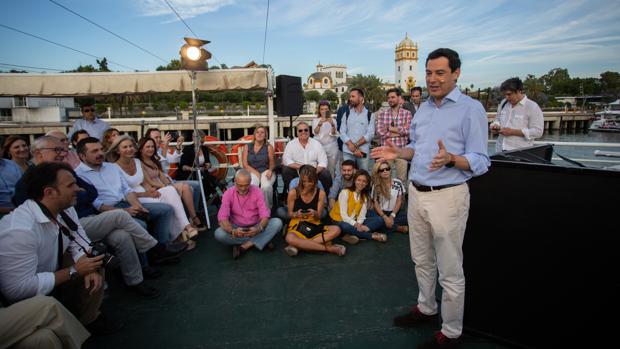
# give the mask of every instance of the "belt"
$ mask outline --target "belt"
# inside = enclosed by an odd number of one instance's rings
[[[426,192],[435,191],[447,188],[461,185],[464,183],[450,184],[438,186],[428,186],[420,185],[416,183],[412,180],[411,183],[418,191],[422,192]]]

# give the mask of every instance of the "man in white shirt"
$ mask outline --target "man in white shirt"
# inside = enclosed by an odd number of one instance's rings
[[[70,139],[74,132],[79,130],[83,130],[87,131],[90,136],[102,140],[104,132],[111,127],[107,122],[103,120],[96,117],[94,103],[92,102],[87,102],[81,105],[81,111],[83,118],[75,121],[68,135]]]
[[[112,333],[120,329],[119,324],[107,321],[99,312],[103,294],[103,278],[101,272],[104,255],[92,256],[91,244],[79,222],[76,211],[73,207],[77,199],[78,185],[70,167],[64,163],[43,163],[28,170],[23,177],[28,191],[28,200],[0,221],[0,292],[10,303],[40,295],[54,294],[90,331],[96,334]]]
[[[502,83],[500,89],[506,98],[499,104],[496,121],[490,126],[492,133],[499,134],[496,143],[496,152],[511,150],[533,146],[535,138],[539,138],[543,135],[544,127],[544,119],[542,111],[535,101],[529,100],[523,92],[523,82],[518,78],[511,78]]]
[[[283,159],[283,169],[282,174],[285,192],[289,186],[290,181],[294,178],[298,177],[298,171],[300,167],[307,164],[315,167],[320,181],[328,193],[333,181],[330,174],[326,169],[327,165],[327,157],[324,149],[320,142],[310,137],[310,126],[306,123],[302,121],[296,127],[298,137],[289,142],[284,150]]]

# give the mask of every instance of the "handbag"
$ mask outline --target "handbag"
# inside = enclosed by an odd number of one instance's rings
[[[323,224],[316,224],[303,220],[298,223],[297,227],[297,231],[301,233],[303,235],[308,238],[312,238],[318,234],[322,234],[324,232],[324,228]]]

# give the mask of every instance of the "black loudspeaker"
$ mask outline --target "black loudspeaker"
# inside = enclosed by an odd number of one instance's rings
[[[275,103],[276,113],[280,116],[297,116],[302,114],[304,98],[300,77],[284,75],[278,75],[276,78],[276,94]]]

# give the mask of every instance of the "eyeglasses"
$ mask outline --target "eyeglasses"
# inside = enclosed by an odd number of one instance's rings
[[[391,168],[389,167],[384,167],[386,168],[381,168],[377,171],[380,172],[387,172],[391,170]]]
[[[309,132],[309,129],[307,128],[303,128],[305,129],[298,129],[298,133],[307,132]]]
[[[93,108],[87,108],[83,109],[83,112],[93,112],[96,110]]]
[[[67,152],[66,148],[64,147],[49,147],[47,148],[38,148],[41,150],[54,150],[57,154],[61,154]]]

